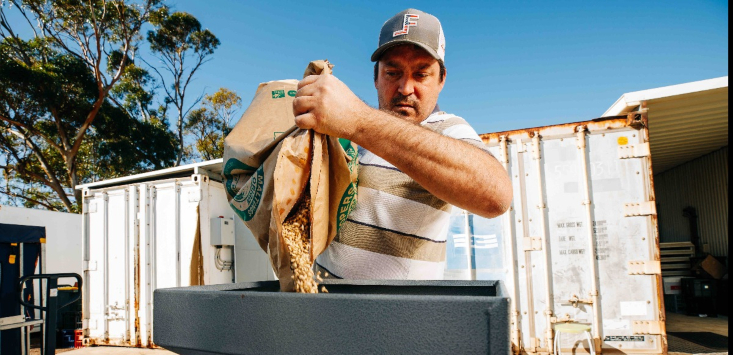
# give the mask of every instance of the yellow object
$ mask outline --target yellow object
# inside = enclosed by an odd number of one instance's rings
[[[44,244],[45,242],[46,244],[46,238],[40,238],[40,243]]]
[[[617,139],[618,145],[627,145],[628,143],[628,138],[624,136],[622,136]]]
[[[78,287],[68,286],[64,286],[56,288],[61,291],[77,291],[78,289]]]
[[[596,345],[591,335],[592,326],[590,325],[589,325],[574,322],[564,323],[555,324],[554,328],[556,332],[554,344],[555,355],[562,355],[561,350],[561,342],[560,338],[562,333],[568,333],[585,334],[588,341],[588,345],[590,350],[590,355],[596,355],[595,345]]]
[[[592,326],[578,323],[562,323],[555,325],[555,330],[559,332],[570,333],[582,333],[587,331],[590,332]]]
[[[11,264],[15,264],[16,259],[16,255],[11,255],[13,254],[9,255],[9,263]]]
[[[11,243],[11,246],[16,246],[19,244],[17,243]]]

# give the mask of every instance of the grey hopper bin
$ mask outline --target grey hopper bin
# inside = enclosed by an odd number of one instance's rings
[[[154,295],[154,319],[153,340],[155,344],[180,354],[409,354],[510,354],[509,328],[509,298],[497,296],[499,283],[495,281],[404,281],[326,280],[322,283],[330,293],[313,294],[280,293],[277,281],[272,281],[178,288],[158,289]]]

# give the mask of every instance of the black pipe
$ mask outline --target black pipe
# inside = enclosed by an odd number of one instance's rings
[[[81,298],[81,291],[78,297],[63,305],[59,306],[57,298],[58,294],[58,278],[77,278],[77,286],[80,290],[82,286],[82,280],[81,276],[75,273],[62,273],[60,274],[41,274],[24,276],[19,280],[18,291],[20,302],[23,306],[47,312],[44,318],[44,326],[42,330],[45,341],[45,345],[42,350],[43,355],[55,355],[56,345],[56,327],[58,310],[67,306],[75,302]],[[26,302],[23,298],[23,291],[25,282],[34,279],[47,280],[46,296],[46,306],[38,306]]]

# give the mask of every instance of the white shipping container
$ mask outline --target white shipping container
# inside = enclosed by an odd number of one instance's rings
[[[503,281],[504,291],[511,299],[512,346],[516,354],[552,353],[557,333],[553,331],[555,324],[574,322],[590,325],[596,352],[618,352],[630,354],[661,354],[667,351],[657,220],[645,113],[635,112],[628,116],[483,135],[483,140],[512,177],[514,197],[510,211],[492,220],[454,211],[447,246],[446,278],[498,279]],[[589,342],[584,334],[562,334],[560,344],[563,353],[590,351]]]
[[[134,183],[140,180],[139,176],[128,177],[113,185],[93,184],[82,186],[84,202],[83,207],[83,326],[88,344],[153,347],[153,291],[160,288],[191,286],[191,274],[199,264],[194,256],[194,247],[199,243],[204,285],[274,279],[269,267],[269,260],[228,204],[222,183],[211,179],[206,171],[197,168],[195,173],[186,177],[166,178],[165,171],[160,172],[157,180]],[[212,223],[219,223],[222,218],[234,223],[235,245],[219,247],[212,245]],[[221,235],[213,242],[221,245]],[[224,232],[232,233],[228,226]],[[172,168],[172,174],[180,169]]]

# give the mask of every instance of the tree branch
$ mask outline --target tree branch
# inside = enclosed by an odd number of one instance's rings
[[[25,124],[21,122],[13,120],[2,115],[0,115],[0,119],[9,123],[17,127],[20,127],[27,130],[31,133],[38,136],[42,137],[48,144],[58,151],[63,154],[63,149],[45,135],[38,131],[33,127]]]
[[[16,194],[6,189],[0,189],[0,193],[1,193],[10,197],[15,198],[20,198],[45,207],[49,210],[57,211],[58,209],[51,205],[29,197],[21,195]]]
[[[6,129],[11,133],[20,137],[23,138],[27,146],[28,146],[39,161],[44,172],[52,181],[45,180],[47,185],[59,194],[59,196],[66,207],[70,210],[72,205],[70,201],[63,190],[63,187],[56,176],[52,173],[50,165],[47,161],[38,147],[25,133],[18,131]]]
[[[164,78],[160,72],[157,68],[149,64],[145,59],[141,57],[140,59],[150,68],[154,70],[158,75],[160,78],[162,85],[161,85],[165,92],[167,97],[171,98],[172,100],[172,96],[168,90]]]

